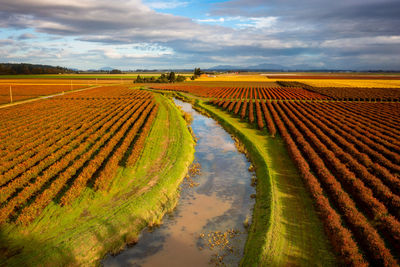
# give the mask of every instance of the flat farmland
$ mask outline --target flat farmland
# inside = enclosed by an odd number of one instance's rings
[[[272,144],[276,147],[283,142],[288,158],[281,151],[281,160],[291,161],[296,166],[299,176],[312,199],[313,205],[323,225],[324,232],[339,260],[343,265],[358,266],[398,266],[400,235],[400,141],[400,105],[396,88],[381,88],[334,87],[326,88],[305,85],[304,80],[293,78],[278,82],[279,86],[270,88],[258,86],[256,82],[248,82],[242,87],[219,86],[201,87],[198,83],[191,86],[177,85],[153,86],[159,90],[171,91],[187,97],[195,94],[200,107],[210,112],[222,125],[226,125],[237,137],[258,128],[259,136],[251,134],[242,140],[252,149],[265,141],[265,148],[259,148],[260,154]],[[264,189],[258,189],[260,204],[267,200],[271,205],[271,224],[266,232],[259,228],[259,221],[253,231],[257,232],[257,236],[249,237],[254,240],[263,236],[268,244],[259,253],[263,255],[259,261],[254,261],[255,254],[245,260],[249,264],[258,264],[279,261],[286,255],[271,252],[277,244],[295,242],[296,236],[290,237],[293,232],[287,233],[289,240],[279,236],[269,240],[276,232],[286,228],[279,221],[285,225],[293,223],[301,227],[302,223],[293,218],[304,216],[300,210],[290,211],[293,215],[289,218],[282,219],[282,214],[289,211],[288,200],[280,196],[287,194],[287,190],[279,187],[283,179],[273,180],[286,170],[273,160],[268,160],[268,153],[265,161],[269,162],[272,196],[262,196]],[[359,82],[357,79],[347,79],[348,84]],[[341,80],[331,78],[326,81],[334,83]],[[389,80],[389,84],[396,84],[399,80]],[[373,82],[387,82],[382,78]],[[301,234],[307,235],[306,226]],[[293,187],[297,184],[293,178]]]
[[[139,130],[145,135],[156,115],[157,109],[150,93],[141,91],[130,91],[123,87],[102,87],[65,96],[56,97],[49,100],[29,104],[1,111],[2,115],[1,174],[0,188],[1,202],[1,213],[0,224],[12,218],[25,224],[35,219],[57,195],[62,205],[66,205],[72,202],[82,192],[89,180],[93,181],[95,189],[106,190],[111,182],[109,178],[113,176],[120,161]],[[145,139],[140,137],[126,157],[126,164],[134,164]],[[98,178],[93,180],[94,173]]]
[[[35,98],[43,96],[66,92],[103,85],[124,84],[132,84],[132,80],[122,79],[111,80],[109,79],[63,79],[54,79],[32,78],[28,79],[22,78],[17,79],[0,79],[0,104],[6,104],[11,102],[10,91],[10,86],[13,102]]]
[[[366,259],[376,265],[395,266],[398,255],[400,239],[400,199],[399,195],[400,184],[399,180],[400,170],[400,129],[399,125],[400,103],[368,103],[279,101],[250,101],[214,100],[212,103],[227,111],[232,112],[254,124],[262,131],[266,128],[270,135],[278,135],[283,139],[292,158],[296,163],[306,185],[310,190],[335,250],[342,253],[343,260],[349,264],[363,264],[363,256],[358,252],[359,248],[365,251]]]
[[[12,98],[13,102],[23,100],[35,98],[41,96],[43,96],[70,91],[81,89],[90,87],[88,85],[80,84],[68,84],[70,85],[64,84],[0,84],[0,104],[10,103],[11,99],[10,92],[10,86],[12,93]]]
[[[196,126],[200,134],[199,152],[202,153],[201,143],[213,118],[234,137],[237,149],[246,154],[253,167],[244,166],[245,173],[253,168],[252,184],[256,189],[256,194],[243,198],[255,198],[252,221],[246,233],[247,239],[242,264],[246,266],[259,266],[293,264],[305,265],[313,264],[360,266],[398,266],[400,235],[400,118],[400,105],[396,88],[322,87],[308,85],[301,79],[270,79],[252,74],[236,79],[233,74],[222,77],[231,81],[218,81],[211,77],[189,82],[161,84],[135,84],[127,80],[97,80],[25,79],[4,80],[0,88],[6,97],[11,83],[15,97],[33,97],[58,93],[73,88],[69,93],[1,109],[0,139],[0,224],[4,232],[7,255],[21,250],[20,257],[6,256],[6,263],[21,263],[30,258],[37,263],[50,262],[56,257],[61,257],[64,263],[97,263],[110,250],[111,243],[100,249],[104,239],[93,238],[92,227],[103,229],[94,233],[108,239],[118,238],[116,252],[131,239],[136,241],[142,228],[161,220],[161,215],[170,210],[169,201],[176,203],[178,196],[177,189],[193,158],[193,136]],[[45,240],[45,254],[37,256],[34,248],[24,249],[23,237],[26,229],[32,230],[36,239]],[[210,118],[197,114],[193,117],[175,107],[172,97],[182,99]],[[70,229],[64,234],[59,234],[66,228],[75,228],[84,236],[93,240],[87,244]],[[60,254],[52,254],[53,244],[65,246]],[[100,225],[109,219],[116,228],[112,230]],[[213,159],[214,153],[209,150],[203,160]],[[92,246],[99,247],[95,255],[88,252]],[[72,251],[72,259],[65,258],[67,248]],[[55,216],[60,217],[60,224],[50,223]],[[207,123],[197,123],[200,115]],[[197,242],[199,238],[195,235],[190,238]],[[195,128],[187,128],[190,121]],[[350,83],[360,79],[347,79]],[[171,194],[164,198],[168,189]],[[75,222],[83,222],[82,227]],[[133,231],[132,236],[125,231]],[[326,81],[339,81],[333,78]],[[159,202],[160,198],[168,202]]]
[[[92,265],[118,244],[123,247],[129,238],[135,240],[144,226],[158,220],[166,212],[165,205],[172,199],[176,198],[179,183],[186,173],[188,166],[193,159],[193,140],[179,110],[167,98],[119,84],[116,86],[102,86],[1,109],[0,180],[0,224],[1,230],[0,263],[17,267],[28,261],[34,266],[57,261],[67,265],[85,264]],[[108,231],[111,224],[119,229],[119,234]],[[114,241],[103,243],[99,235]],[[40,243],[42,253],[35,253]],[[132,223],[132,213],[138,220]],[[95,232],[86,229],[96,228]],[[54,247],[60,248],[54,252]],[[152,215],[147,214],[151,209]]]

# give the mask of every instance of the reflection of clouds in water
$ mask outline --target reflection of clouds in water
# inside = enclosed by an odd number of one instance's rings
[[[215,157],[214,154],[210,153],[208,153],[204,158],[207,160],[211,161],[214,160]]]
[[[152,234],[148,233],[146,238],[142,238],[131,258],[123,255],[122,263],[128,265],[135,263],[144,264],[161,263],[165,265],[168,259],[190,258],[197,257],[206,263],[209,259],[208,255],[201,254],[207,251],[198,251],[196,247],[192,247],[188,244],[195,244],[198,233],[213,230],[223,231],[227,229],[238,228],[244,233],[240,239],[240,255],[243,251],[243,247],[246,239],[246,235],[243,226],[244,219],[250,214],[254,199],[249,198],[254,189],[250,186],[252,174],[247,171],[249,163],[243,155],[238,152],[230,135],[212,119],[205,117],[192,110],[191,104],[175,101],[186,112],[192,114],[194,120],[191,126],[196,136],[199,140],[196,147],[196,159],[201,165],[201,175],[192,178],[201,185],[194,188],[183,188],[178,206],[169,219],[163,219],[163,225]],[[238,265],[239,259],[234,254],[226,260],[232,260],[228,265]],[[147,261],[148,257],[152,259]]]
[[[209,129],[210,128],[216,126],[216,123],[213,119],[207,118],[205,119],[204,120],[204,124],[206,127],[207,125]]]
[[[222,137],[218,135],[213,135],[215,136],[211,136],[207,139],[208,143],[208,146],[212,148],[216,148],[223,149],[224,152],[230,151],[234,151],[236,150],[235,146],[231,140],[229,141],[227,141]]]
[[[211,131],[196,131],[197,136],[199,136],[202,143],[202,152],[206,149],[216,149],[221,150],[221,148],[224,152],[231,151],[236,151],[236,149],[233,141],[222,129],[216,130],[215,129]]]
[[[175,100],[176,104],[181,107],[182,110],[189,113],[193,113],[193,110],[191,104],[187,103],[177,100]]]

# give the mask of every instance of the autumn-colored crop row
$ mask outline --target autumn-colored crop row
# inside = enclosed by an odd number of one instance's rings
[[[400,179],[400,139],[399,118],[400,104],[392,103],[366,103],[286,101],[255,101],[254,102],[258,128],[263,129],[261,121],[265,122],[268,132],[274,137],[278,131],[285,142],[292,158],[296,164],[304,181],[314,200],[315,206],[319,213],[327,234],[335,250],[345,265],[360,266],[368,264],[383,266],[397,266],[400,248]],[[223,109],[227,101],[237,111],[242,107],[241,118],[247,118],[252,124],[250,105],[246,100],[215,100],[211,102]]]
[[[250,88],[214,88],[213,90],[209,90],[206,94],[207,97],[221,99],[264,99],[275,100],[298,99],[313,99],[315,100],[330,99],[329,97],[310,91],[297,87],[277,87],[273,88],[257,87],[252,87]]]
[[[40,96],[50,95],[67,91],[80,89],[83,88],[88,87],[88,85],[80,85],[82,84],[76,85],[72,84],[66,85],[62,85],[58,84],[54,85],[42,85],[10,84],[0,84],[0,104],[8,103],[11,101],[10,94],[10,87],[11,85],[12,97],[13,101],[16,101],[33,98]]]
[[[5,137],[0,156],[0,223],[6,222],[10,219],[26,224],[38,217],[46,206],[57,197],[62,205],[67,205],[74,201],[83,191],[88,184],[93,184],[96,190],[106,190],[110,184],[121,159],[127,152],[129,147],[133,147],[134,155],[127,154],[127,156],[138,158],[142,149],[147,135],[156,114],[157,106],[152,99],[152,94],[145,91],[129,89],[122,86],[108,86],[79,92],[50,99],[0,110],[1,120],[1,134]],[[27,135],[23,126],[25,124],[32,129],[31,136]],[[15,126],[10,122],[14,120]]]
[[[328,96],[322,95],[318,93],[298,87],[264,87],[260,86],[248,87],[217,87],[193,85],[153,85],[152,89],[184,92],[204,97],[223,100],[230,99],[265,99],[280,100],[297,99],[320,100],[332,99]]]
[[[323,80],[319,82],[315,80],[306,80],[290,81],[288,80],[276,82],[283,87],[300,87],[309,91],[315,92],[328,97],[334,100],[359,101],[388,101],[399,102],[400,100],[399,80],[390,80],[388,86],[381,80],[370,81],[366,83],[362,81],[354,82],[354,80],[338,80],[333,79],[329,80]],[[390,83],[393,83],[393,88],[391,88]],[[363,87],[363,85],[370,85],[367,87]]]

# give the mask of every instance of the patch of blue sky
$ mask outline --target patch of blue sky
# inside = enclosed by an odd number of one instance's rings
[[[164,13],[191,18],[192,19],[197,19],[205,17],[209,12],[212,6],[217,3],[224,2],[220,0],[205,0],[201,1],[187,0],[160,1],[156,0],[144,0],[143,3],[158,12]]]
[[[164,1],[152,0],[145,0],[143,3],[158,12],[187,17],[198,23],[213,25],[218,25],[233,28],[261,28],[269,25],[276,20],[276,17],[257,18],[238,16],[214,16],[210,14],[210,12],[216,4],[226,2],[223,0],[207,0],[203,1],[183,0]]]

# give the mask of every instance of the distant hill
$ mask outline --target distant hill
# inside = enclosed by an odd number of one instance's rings
[[[110,67],[103,67],[98,70],[100,71],[111,71],[115,69],[111,67]]]
[[[207,69],[210,70],[222,70],[227,71],[225,70],[230,70],[235,71],[233,70],[252,71],[286,71],[307,70],[313,70],[316,68],[315,67],[305,64],[300,64],[292,66],[285,66],[277,64],[276,64],[265,63],[256,65],[248,66],[244,66],[224,65],[220,65],[209,68]]]
[[[75,73],[76,71],[66,68],[58,66],[42,65],[37,64],[19,63],[18,64],[14,63],[0,63],[0,75],[6,75],[29,74],[48,74],[71,73]]]

